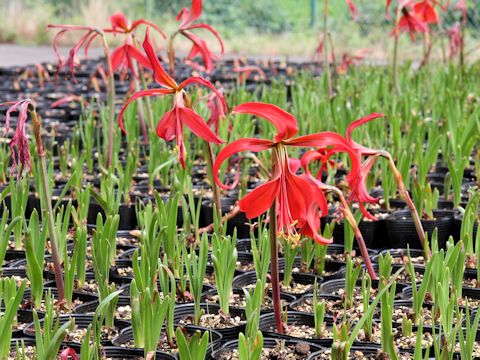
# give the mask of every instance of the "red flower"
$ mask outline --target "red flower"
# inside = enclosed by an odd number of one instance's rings
[[[118,121],[122,130],[126,133],[123,122],[123,115],[125,110],[129,104],[141,97],[171,95],[173,96],[173,108],[165,114],[160,120],[156,128],[157,135],[167,141],[171,141],[176,138],[176,143],[179,154],[179,161],[185,169],[185,155],[186,153],[183,140],[183,125],[189,127],[194,134],[209,142],[220,143],[224,142],[208,127],[206,122],[191,108],[191,100],[185,90],[186,86],[196,83],[208,87],[218,96],[222,103],[225,112],[227,108],[223,97],[210,82],[200,77],[191,77],[178,84],[167,73],[164,69],[155,53],[150,37],[148,27],[143,45],[154,74],[154,79],[162,88],[144,90],[136,92],[124,105],[120,112]]]
[[[404,32],[409,32],[412,41],[415,41],[415,33],[424,33],[428,32],[428,26],[409,10],[405,6],[402,9],[402,15],[398,23],[392,33],[392,35],[397,36],[399,31]]]
[[[137,77],[133,60],[134,60],[140,65],[151,70],[150,63],[144,54],[134,46],[132,39],[132,33],[139,25],[145,25],[149,28],[153,28],[162,35],[164,39],[166,36],[161,29],[152,23],[143,19],[136,20],[132,24],[122,12],[113,14],[110,18],[111,28],[104,29],[104,32],[116,34],[124,34],[126,35],[124,44],[115,49],[111,54],[111,58],[113,71],[120,69],[125,73],[129,69],[133,75]]]
[[[353,20],[355,20],[355,19],[358,14],[358,10],[356,6],[353,2],[352,0],[346,0],[346,2]]]
[[[385,14],[387,19],[389,19],[390,18],[389,9],[391,5],[392,0],[386,0]]]
[[[10,130],[10,120],[12,112],[18,112],[17,123],[16,129],[12,138],[9,143],[12,153],[13,163],[11,167],[12,174],[16,169],[18,163],[21,163],[21,169],[17,176],[20,177],[24,171],[30,172],[31,168],[31,159],[29,145],[25,129],[28,118],[28,114],[29,106],[34,103],[29,99],[14,102],[0,103],[0,107],[2,106],[11,105],[9,109],[7,110],[6,115],[5,136]],[[16,147],[17,153],[15,150]]]
[[[446,11],[441,5],[441,4],[434,0],[422,0],[414,5],[414,11],[418,19],[426,23],[430,23],[435,24],[439,23],[439,19],[438,14],[434,6],[435,5],[442,7],[442,10]]]
[[[467,19],[467,5],[466,0],[458,0],[458,1],[454,7],[454,10],[460,11],[462,14],[462,21],[465,26]]]
[[[259,103],[246,103],[236,107],[232,113],[250,114],[266,119],[276,127],[277,133],[272,140],[253,138],[240,139],[229,144],[219,153],[213,168],[215,180],[219,186],[228,190],[232,187],[221,183],[218,177],[218,172],[222,163],[231,156],[242,151],[251,151],[256,152],[271,149],[272,155],[273,173],[270,180],[254,189],[239,202],[240,210],[246,213],[247,218],[254,218],[266,212],[276,200],[277,212],[277,229],[279,234],[292,241],[298,241],[301,234],[311,237],[317,242],[325,244],[330,243],[332,239],[323,239],[318,233],[320,224],[318,210],[324,206],[318,203],[311,183],[301,176],[294,174],[287,152],[287,146],[316,147],[324,147],[341,145],[348,149],[348,142],[341,136],[332,132],[323,132],[294,138],[298,131],[297,121],[291,114],[271,104]]]
[[[248,79],[252,72],[257,72],[259,76],[263,79],[265,79],[266,75],[264,71],[259,66],[255,65],[248,65],[244,66],[240,65],[238,59],[234,59],[234,65],[233,70],[234,72],[239,74],[239,81],[242,82],[246,79]]]
[[[378,199],[371,196],[366,187],[366,178],[376,160],[382,153],[382,151],[368,148],[357,143],[351,138],[352,131],[359,126],[379,117],[383,117],[384,114],[374,113],[363,118],[353,121],[347,128],[346,137],[349,142],[351,147],[356,150],[359,156],[366,156],[368,157],[362,164],[360,169],[359,176],[352,181],[352,179],[347,179],[352,192],[351,197],[354,201],[358,202],[361,209],[364,215],[371,219],[375,219],[367,212],[363,206],[363,203],[376,203]]]
[[[192,0],[191,9],[184,8],[178,13],[176,20],[181,22],[178,31],[180,33],[189,39],[192,43],[192,47],[187,57],[187,60],[192,60],[195,56],[200,55],[206,71],[208,73],[213,70],[213,60],[218,57],[212,53],[205,41],[190,31],[197,29],[205,29],[213,34],[219,42],[221,49],[221,54],[224,54],[224,44],[217,31],[209,25],[204,23],[199,23],[195,24],[195,21],[201,16],[202,8],[202,0]]]
[[[141,25],[145,25],[154,29],[160,33],[165,39],[166,37],[163,31],[154,24],[148,21],[143,19],[139,19],[131,23],[126,17],[124,13],[120,12],[113,14],[110,18],[111,28],[104,29],[104,32],[107,32],[117,34],[129,34],[133,32],[137,27]]]
[[[461,23],[457,22],[453,26],[446,30],[446,33],[449,38],[449,58],[453,58],[457,55],[460,50],[462,46],[463,41],[461,33],[460,24]]]
[[[147,57],[138,49],[133,45],[130,37],[127,37],[125,43],[117,48],[111,53],[111,57],[112,67],[113,71],[120,69],[124,72],[130,70],[133,76],[137,77],[134,64],[132,60],[135,60],[140,65],[147,69],[151,69],[150,63]]]
[[[79,50],[84,46],[85,56],[88,57],[88,51],[89,47],[95,38],[100,34],[96,28],[88,26],[64,25],[59,25],[49,24],[46,29],[50,28],[61,29],[56,35],[53,42],[54,50],[58,60],[58,65],[57,72],[59,72],[64,65],[68,62],[70,72],[74,82],[76,83],[77,81],[75,77],[75,65],[77,61],[77,54]],[[58,43],[61,37],[67,32],[72,30],[77,31],[83,31],[84,33],[80,39],[69,52],[68,60],[65,59],[61,54],[58,47]]]
[[[215,133],[218,134],[219,130],[219,126],[220,120],[224,120],[226,118],[226,114],[222,98],[218,97],[217,93],[213,92],[209,97],[206,104],[210,112],[210,116],[207,124],[211,127],[213,126]],[[223,97],[223,88],[218,89],[218,93]]]
[[[73,360],[78,360],[78,357],[76,351],[72,348],[66,347],[68,348],[63,349],[60,354],[60,359],[63,360],[67,360],[71,358]]]

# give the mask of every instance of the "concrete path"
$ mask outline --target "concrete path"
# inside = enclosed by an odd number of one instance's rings
[[[56,60],[55,54],[52,46],[26,46],[11,44],[0,44],[0,67],[7,67],[17,65],[22,66],[45,62],[55,62]],[[92,59],[101,55],[101,49],[93,48],[89,50],[89,55]],[[61,50],[63,54],[67,55],[69,49],[65,48]]]

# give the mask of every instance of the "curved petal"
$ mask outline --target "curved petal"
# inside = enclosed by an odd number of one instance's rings
[[[185,28],[185,30],[200,29],[205,29],[212,33],[215,36],[219,43],[221,47],[221,52],[223,55],[225,51],[224,48],[224,44],[219,34],[214,28],[209,25],[204,23],[202,23],[198,24],[192,25],[187,28]]]
[[[127,32],[129,29],[128,21],[124,13],[122,12],[118,12],[110,16],[110,21],[112,28],[111,30],[114,32],[119,31],[118,28],[122,30],[124,31],[122,32]]]
[[[227,105],[223,95],[222,92],[218,91],[213,84],[209,81],[201,77],[190,77],[179,84],[178,87],[179,90],[182,89],[187,86],[194,83],[202,85],[208,88],[214,92],[219,100],[221,101],[224,111],[227,112]]]
[[[194,111],[189,108],[177,106],[177,115],[182,123],[189,127],[193,133],[208,142],[211,142],[219,144],[225,142],[215,134],[209,127],[203,118]]]
[[[305,226],[299,231],[304,235],[311,238],[317,243],[324,245],[332,244],[333,240],[334,239],[330,238],[328,239],[319,234],[320,228],[320,217],[318,213],[318,208],[317,210],[314,205],[307,212],[306,221]]]
[[[127,107],[134,101],[142,97],[157,96],[161,96],[171,94],[175,93],[174,92],[174,91],[170,89],[148,89],[150,90],[145,90],[139,91],[132,95],[123,106],[119,114],[118,121],[120,127],[122,131],[126,134],[127,134],[123,122],[123,115]]]
[[[192,3],[190,8],[191,9],[183,8],[177,16],[177,21],[182,20],[182,24],[181,22],[180,28],[183,29],[188,26],[195,21],[201,16],[202,10],[202,0],[192,0]]]
[[[352,131],[356,129],[357,127],[362,125],[372,120],[380,117],[384,117],[385,115],[381,113],[373,113],[367,116],[356,120],[349,124],[346,131],[346,139],[351,142],[352,141],[351,135]]]
[[[123,45],[114,50],[111,54],[110,57],[113,71],[115,72],[116,71],[123,65],[125,57],[125,50],[124,45]]]
[[[354,21],[358,12],[358,10],[356,6],[353,2],[352,0],[346,0],[347,5],[349,9],[352,18]]]
[[[215,182],[222,188],[227,190],[233,187],[224,184],[219,180],[218,175],[219,170],[223,162],[228,158],[237,153],[245,151],[259,152],[271,148],[274,144],[272,141],[263,139],[251,138],[243,138],[235,141],[229,144],[222,149],[218,155],[215,161],[213,168],[213,173]]]
[[[214,66],[213,60],[215,56],[210,50],[206,42],[202,39],[196,35],[191,32],[186,30],[182,30],[182,34],[186,36],[193,44],[193,48],[190,52],[189,57],[193,54],[199,53],[201,55],[205,68],[205,72],[209,73],[213,70]],[[188,58],[191,59],[191,57]]]
[[[232,114],[240,113],[241,114],[249,114],[264,118],[273,124],[276,128],[278,132],[274,139],[276,143],[292,137],[298,132],[298,125],[294,116],[282,109],[274,105],[260,102],[250,102],[239,105],[233,109]]]
[[[158,137],[162,138],[166,141],[170,141],[174,139],[176,135],[176,124],[177,118],[176,109],[172,109],[164,114],[157,125],[156,132]]]
[[[377,153],[378,151],[363,146],[357,143],[352,139],[351,135],[353,131],[358,127],[370,121],[380,117],[384,117],[386,115],[379,113],[373,113],[367,116],[356,120],[349,124],[346,131],[346,139],[350,142],[351,146],[358,150],[363,154],[368,155]]]
[[[261,185],[257,187],[239,201],[240,211],[245,212],[247,218],[250,219],[255,218],[266,212],[272,205],[278,193],[280,181],[278,177],[272,180]]]
[[[153,69],[155,81],[160,84],[164,86],[172,89],[176,89],[177,85],[175,81],[165,70],[161,64],[154,50],[152,41],[151,41],[149,28],[147,28],[145,37],[143,47],[148,58],[151,64],[151,68]]]
[[[142,25],[146,25],[147,27],[151,27],[157,31],[164,39],[166,39],[166,35],[161,29],[151,22],[148,21],[143,19],[139,19],[135,21],[134,21],[129,30],[130,32],[134,30],[139,26]]]
[[[147,57],[138,49],[135,46],[131,45],[125,45],[126,47],[126,51],[129,57],[134,58],[137,62],[139,64],[148,69],[152,69],[151,64]]]

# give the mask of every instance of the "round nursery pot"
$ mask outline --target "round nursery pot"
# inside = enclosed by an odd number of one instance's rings
[[[326,259],[323,273],[319,275],[323,278],[324,282],[332,279],[341,278],[345,276],[345,266],[341,262],[331,261],[328,259]],[[316,275],[311,271],[301,271],[305,270],[300,256],[297,256],[294,261],[292,272],[295,273],[301,274]],[[285,271],[285,258],[281,257],[278,262],[280,271],[283,272]]]
[[[247,238],[243,239],[237,239],[236,246],[238,252],[242,252],[251,253],[251,240],[250,238]]]
[[[380,254],[385,255],[389,252],[392,257],[392,264],[397,265],[402,265],[406,264],[408,253],[410,253],[410,256],[415,267],[425,267],[425,262],[424,253],[423,249],[416,249],[398,248],[393,249],[388,249],[382,250],[379,254],[372,257],[373,262],[377,263]]]
[[[107,358],[110,360],[126,360],[143,358],[144,354],[144,351],[140,349],[135,349],[121,348],[114,346],[102,346],[100,350],[101,352],[102,358]],[[18,346],[21,350],[22,344],[26,347],[30,346],[33,347],[35,346],[35,339],[31,338],[20,338],[18,339],[13,339],[11,342],[11,349],[13,350],[17,348]],[[175,356],[162,352],[158,351],[156,354],[156,359],[165,360],[174,360],[177,358]],[[75,351],[78,356],[80,353],[80,346],[74,346],[76,345],[70,347],[75,350]],[[61,346],[59,352],[61,352],[67,346]]]
[[[218,292],[217,289],[212,289],[202,294],[202,302],[209,303],[218,304],[218,300],[217,296]],[[284,293],[280,293],[281,303],[282,301],[282,307],[289,306],[292,302],[296,301],[296,297],[292,295]],[[235,300],[245,302],[244,290],[238,289],[233,289],[232,294],[240,296]],[[235,303],[231,303],[230,308],[245,309],[245,303],[242,303],[241,306],[236,302]],[[271,306],[267,307],[262,306],[261,310],[261,314],[267,313],[273,311],[273,309]],[[271,298],[273,293],[269,290],[267,294],[268,297]]]
[[[271,359],[306,359],[312,354],[319,351],[323,348],[318,345],[304,341],[291,340],[284,341],[284,346],[291,349],[290,353],[286,354],[281,357],[277,354],[272,354]],[[214,352],[212,354],[211,358],[215,360],[225,360],[232,359],[231,352],[238,349],[238,340],[233,340],[224,344],[221,348]],[[267,337],[263,339],[263,349],[273,349],[279,345],[280,339],[272,337]]]
[[[186,325],[188,326],[183,327],[189,335],[199,331],[203,334],[205,331],[209,331],[209,342],[208,342],[206,358],[208,359],[209,355],[220,347],[221,342],[223,338],[221,334],[214,330],[191,325]],[[143,356],[143,349],[126,348],[125,345],[130,342],[134,339],[133,335],[133,331],[132,327],[128,327],[123,329],[119,335],[112,340],[113,345],[119,348],[124,349],[128,349],[132,351],[141,351]]]
[[[322,346],[329,346],[333,339],[326,338],[318,339],[313,336],[309,338],[297,337],[285,334],[277,334],[276,327],[275,315],[271,313],[260,316],[259,323],[259,328],[265,336],[272,336],[283,339],[305,341]],[[291,311],[287,312],[287,319],[286,323],[290,327],[294,325],[303,326],[314,329],[315,327],[315,322],[313,314]],[[330,316],[325,316],[325,321],[330,324],[332,324],[333,320]],[[305,331],[301,331],[302,335]]]
[[[391,248],[407,248],[407,244],[411,248],[422,249],[416,230],[416,229],[409,210],[400,210],[392,213],[386,220],[386,225],[389,237]],[[444,248],[449,236],[452,235],[452,231],[453,211],[437,210],[434,213],[435,220],[421,220],[424,229],[430,237],[436,227],[438,230],[438,246]]]
[[[372,249],[381,248],[386,239],[385,238],[385,234],[386,236],[384,221],[383,219],[380,219],[376,221],[365,220],[360,222],[359,227],[364,240],[367,247]],[[344,219],[335,225],[333,232],[333,238],[334,244],[343,245],[344,243]],[[354,248],[358,245],[354,242]]]
[[[294,287],[286,288],[282,286],[281,291],[287,293],[296,297],[299,297],[305,294],[313,291],[313,286],[316,280],[319,285],[323,282],[323,278],[315,275],[310,274],[298,273],[292,273],[292,282],[299,285]],[[254,287],[257,281],[257,276],[255,271],[251,271],[237,276],[233,279],[232,285],[234,289],[242,289],[248,287]],[[284,273],[279,273],[280,281],[284,280],[283,279]],[[267,278],[268,281],[268,275]]]
[[[78,306],[74,309],[74,313],[76,314],[93,315],[95,312],[99,304],[99,303],[98,299],[94,301],[82,304]],[[117,305],[117,309],[120,307],[130,306],[130,297],[128,296],[119,296],[118,298]],[[122,316],[120,316],[119,319],[127,321],[130,319],[126,319]]]
[[[250,230],[249,221],[243,212],[238,212],[234,217],[228,220],[227,225],[227,234],[231,236],[236,228],[238,238],[246,238],[250,236]],[[213,223],[213,213],[212,200],[206,200],[202,202],[201,215],[202,221],[200,226],[206,226]],[[226,214],[231,211],[237,199],[233,198],[225,197],[221,199],[222,207],[222,214]]]
[[[237,325],[227,326],[219,324],[214,319],[211,323],[212,326],[200,326],[209,330],[214,330],[221,334],[224,340],[232,340],[237,338],[239,333],[245,331],[245,311],[242,309],[230,308],[230,317],[239,320],[240,324]],[[174,321],[176,325],[184,326],[193,325],[194,309],[194,304],[183,304],[175,306],[174,314]],[[220,313],[220,306],[216,304],[202,303],[199,305],[203,311],[202,317],[207,317],[212,319],[218,316],[217,320],[226,317]],[[208,320],[207,324],[211,324]]]
[[[98,300],[98,296],[86,293],[73,291],[72,297],[73,309],[78,305],[88,303],[93,301]],[[58,300],[58,292],[57,288],[53,287],[55,284],[54,282],[50,282],[45,284],[45,286],[43,290],[44,298],[46,297],[49,290],[54,298]],[[31,303],[31,289],[26,289],[23,296],[23,305]],[[32,310],[27,308],[29,307],[25,307],[26,311],[30,311]],[[42,311],[38,311],[38,313],[43,313]]]
[[[300,298],[290,303],[289,308],[292,311],[299,312],[314,313],[312,312],[300,310],[303,305],[307,302],[311,303],[313,298],[313,294],[306,294]],[[334,301],[337,301],[342,299],[340,296],[336,295],[332,295],[318,294],[318,299],[322,299]]]
[[[365,359],[370,360],[383,359],[387,359],[389,358],[386,354],[382,353],[380,348],[369,344],[369,345],[356,346],[352,346],[350,351],[350,355],[351,356],[347,355],[349,359]],[[324,349],[310,355],[306,360],[315,360],[330,359],[331,355],[331,349],[329,348]],[[407,355],[409,356],[404,358],[413,358],[413,356],[410,352],[406,351],[400,351],[399,358],[403,359],[402,355]]]
[[[93,316],[90,315],[76,314],[65,316],[60,316],[60,326],[72,319],[74,320],[76,329],[82,330],[87,328],[93,321]],[[131,325],[130,323],[125,321],[119,320],[115,320],[114,325],[119,333],[123,329]],[[34,337],[35,333],[34,323],[30,323],[24,330],[24,334],[27,336]],[[67,346],[72,345],[79,345],[83,339],[79,341],[75,339],[65,341]],[[111,345],[111,338],[105,338],[100,341],[104,345]],[[41,326],[43,326],[43,318],[40,321]],[[104,335],[103,331],[101,335]]]
[[[335,279],[322,283],[319,287],[319,294],[324,295],[328,295],[341,296],[338,294],[344,292],[340,290],[345,290],[345,279]],[[400,283],[397,283],[396,289],[397,295],[408,285]],[[372,288],[378,288],[378,280],[372,280]],[[360,276],[356,283],[356,287],[361,287],[361,278]],[[374,269],[378,274],[378,265],[374,263]],[[396,267],[395,266],[392,272],[395,272]]]

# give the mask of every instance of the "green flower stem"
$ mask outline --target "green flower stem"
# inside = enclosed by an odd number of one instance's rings
[[[49,232],[49,237],[52,251],[55,279],[58,292],[58,299],[61,303],[64,298],[64,283],[62,275],[62,269],[58,250],[57,233],[55,227],[55,223],[53,214],[51,194],[49,190],[48,182],[46,161],[45,156],[46,156],[41,137],[41,122],[37,115],[35,108],[30,103],[29,108],[29,112],[31,116],[37,149],[37,152],[40,163],[39,169],[41,174],[40,175],[41,185],[43,189],[40,193],[43,194],[44,199],[43,203],[45,208],[42,211],[47,220]]]

